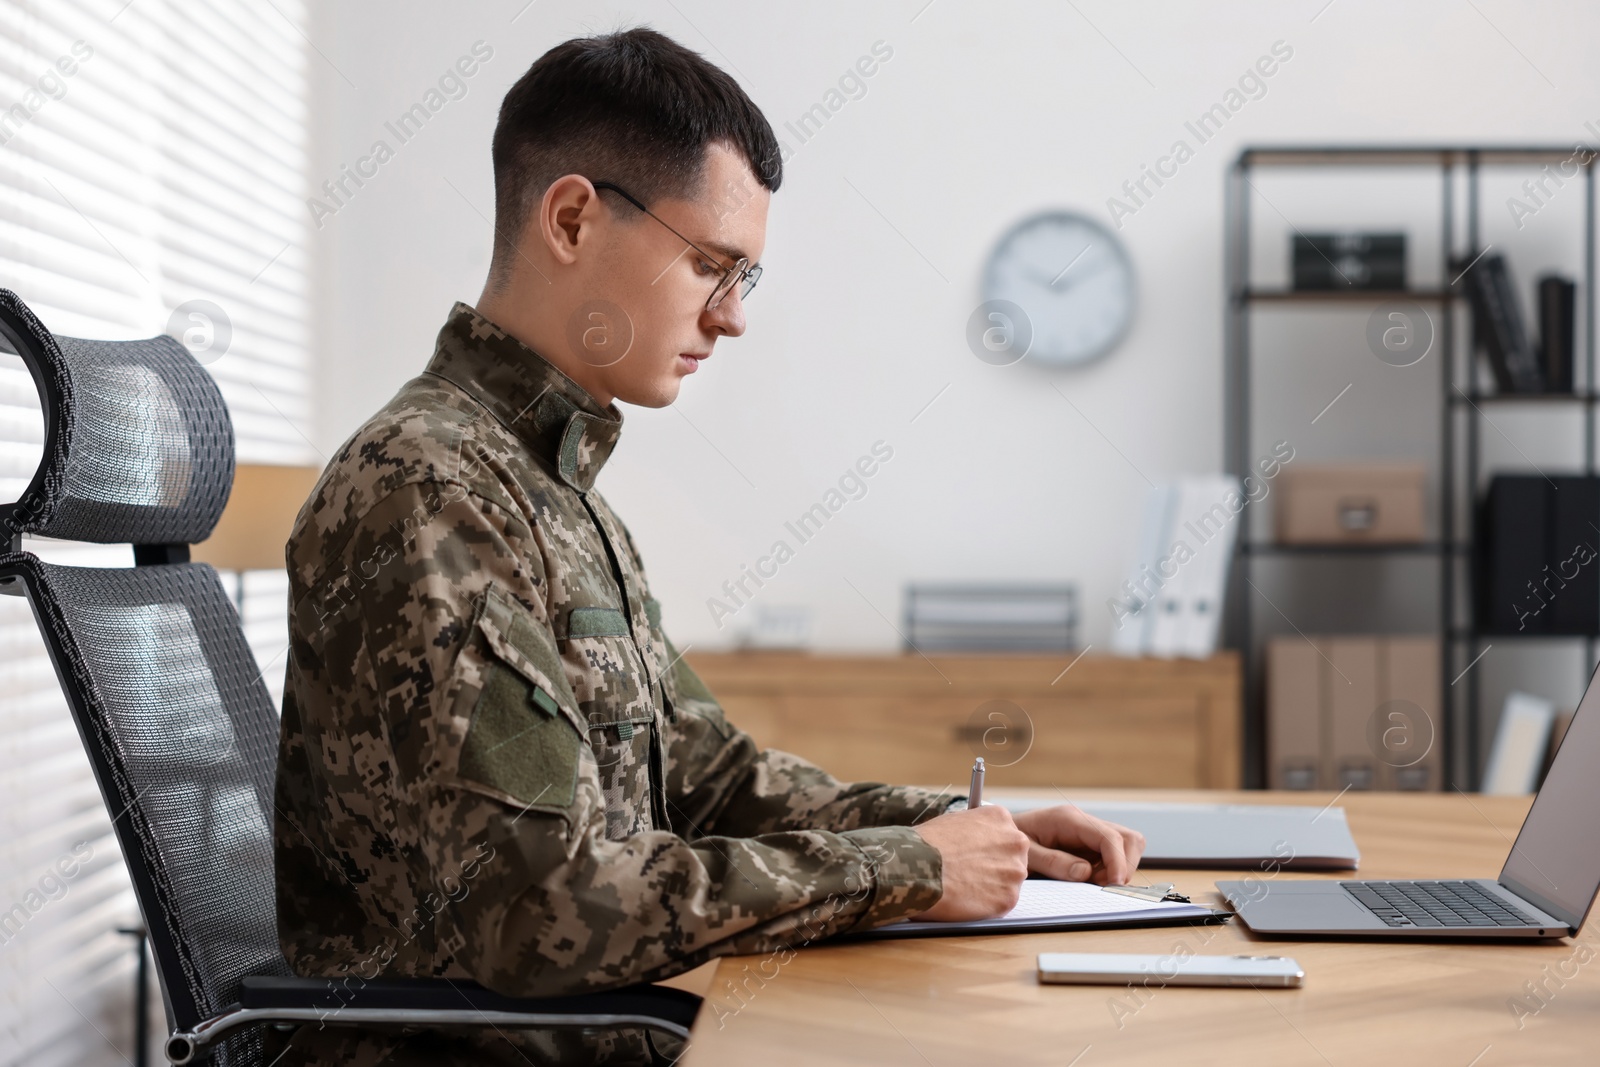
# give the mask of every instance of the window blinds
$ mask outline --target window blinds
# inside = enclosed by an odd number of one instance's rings
[[[304,0],[217,3],[206,0],[9,0],[0,6],[0,285],[16,291],[57,334],[124,339],[168,332],[180,337],[215,376],[231,409],[241,462],[306,463],[316,460],[309,442],[306,168],[307,77]],[[117,928],[138,918],[112,829],[30,612],[22,598],[0,598],[0,1064],[79,1065],[131,1061],[134,955]],[[0,356],[0,500],[17,499],[40,459],[44,426],[31,380],[14,354]],[[285,633],[282,575],[246,575],[247,632],[275,696],[280,694]],[[130,565],[126,546],[83,546],[34,539],[26,547],[53,561],[93,565]]]

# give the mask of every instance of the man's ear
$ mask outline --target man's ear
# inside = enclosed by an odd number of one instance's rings
[[[604,209],[597,192],[585,177],[572,174],[559,178],[548,187],[542,198],[536,218],[537,232],[557,262],[567,264],[574,262],[582,244],[588,237]]]

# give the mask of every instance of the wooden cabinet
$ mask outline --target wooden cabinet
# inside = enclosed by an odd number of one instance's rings
[[[799,754],[844,779],[951,785],[961,794],[975,754],[987,758],[990,786],[1129,786],[1186,788],[1237,788],[1240,783],[1240,674],[1237,654],[1226,652],[1204,661],[1084,656],[1063,673],[1071,659],[1057,656],[857,656],[756,653],[694,654],[686,658],[720,700],[729,718],[761,744]]]

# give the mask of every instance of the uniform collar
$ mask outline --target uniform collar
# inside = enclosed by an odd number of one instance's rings
[[[458,301],[438,336],[435,353],[426,370],[453,383],[487,407],[495,417],[556,469],[562,480],[579,492],[587,492],[617,443],[623,418],[613,403],[603,408],[582,388],[533,350],[467,305]]]

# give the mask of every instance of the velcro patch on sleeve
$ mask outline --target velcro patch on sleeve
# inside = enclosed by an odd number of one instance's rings
[[[478,628],[495,657],[525,678],[539,694],[534,699],[564,715],[581,737],[587,730],[587,724],[577,710],[577,701],[568,683],[553,633],[550,628],[512,598],[491,589],[486,596],[477,621]]]
[[[461,752],[459,770],[461,777],[502,792],[529,806],[569,807],[575,800],[581,749],[585,741],[559,713],[554,698],[502,663],[490,663],[485,684],[474,707],[471,723]]]

